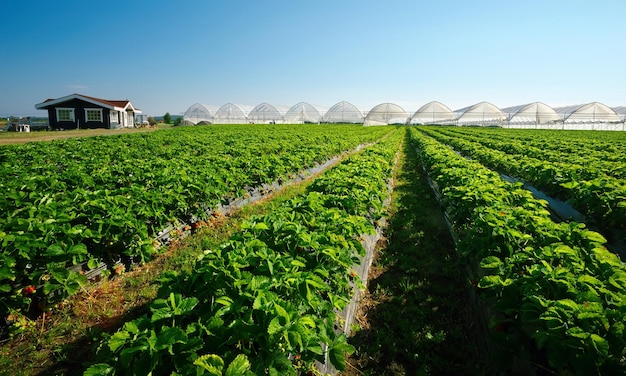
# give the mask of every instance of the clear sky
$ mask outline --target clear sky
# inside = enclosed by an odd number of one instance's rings
[[[0,3],[0,115],[46,115],[33,107],[46,99],[77,93],[107,99],[129,99],[147,115],[181,114],[195,102],[218,107],[229,102],[253,106],[265,102],[288,107],[302,101],[327,108],[344,99],[365,110],[384,102],[394,102],[410,112],[435,99],[454,110],[487,100],[500,108],[539,101],[558,106],[599,101],[612,107],[626,105],[626,0],[484,0],[480,1],[430,0],[304,0],[178,0],[89,0],[27,1],[7,0]]]

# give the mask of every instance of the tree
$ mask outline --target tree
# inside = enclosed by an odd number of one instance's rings
[[[163,119],[165,124],[171,124],[172,118],[171,120],[171,116],[169,112],[165,112],[167,113],[165,114]]]
[[[149,116],[147,120],[150,126],[154,126],[156,125],[156,121],[154,117],[150,116]]]

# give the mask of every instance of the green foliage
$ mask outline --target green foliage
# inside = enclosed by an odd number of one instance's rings
[[[389,179],[396,149],[402,135],[398,132],[383,142],[349,158],[317,179],[305,194],[285,202],[270,214],[253,217],[241,226],[241,230],[218,248],[207,250],[189,275],[166,274],[162,277],[159,297],[150,306],[151,314],[127,323],[102,346],[100,362],[88,370],[104,369],[129,370],[136,374],[160,373],[228,375],[254,374],[291,375],[313,370],[315,361],[324,362],[327,355],[332,365],[342,371],[345,367],[345,354],[354,351],[344,334],[336,334],[337,312],[345,308],[354,291],[351,273],[354,264],[359,262],[365,251],[359,241],[360,235],[374,231],[374,223],[381,218],[382,211],[369,204],[383,201],[389,192],[385,183]],[[370,183],[364,176],[373,178]]]
[[[330,157],[380,136],[385,130],[373,132],[362,127],[304,126],[229,126],[205,128],[180,128],[148,133],[61,140],[0,147],[0,283],[0,316],[5,317],[9,312],[25,310],[34,301],[53,303],[77,292],[87,281],[82,272],[102,261],[111,265],[121,258],[145,261],[153,257],[156,251],[154,240],[163,229],[181,222],[208,220],[217,206],[245,196],[255,187],[274,182],[287,180],[301,170],[326,161]],[[30,295],[24,295],[22,287],[34,285],[37,290]]]
[[[459,238],[458,250],[470,265],[478,265],[478,292],[483,301],[491,304],[496,313],[492,319],[496,322],[493,340],[519,356],[540,359],[545,357],[550,366],[559,372],[582,375],[623,373],[626,368],[626,342],[623,319],[626,308],[626,268],[619,258],[604,247],[606,239],[598,233],[588,230],[585,225],[572,222],[555,223],[550,218],[545,202],[536,199],[517,184],[508,183],[476,161],[463,158],[437,141],[416,130],[412,130],[413,140],[427,169],[441,191],[445,205]],[[498,164],[504,166],[511,161],[505,157]],[[432,130],[424,131],[429,134],[439,133]],[[534,347],[541,355],[531,352]],[[454,139],[441,137],[446,142]]]
[[[163,118],[164,123],[168,124],[172,124],[172,120],[171,116],[169,112],[166,112]]]

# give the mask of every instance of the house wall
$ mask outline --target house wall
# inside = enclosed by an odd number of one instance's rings
[[[76,99],[74,99],[63,103],[59,103],[58,105],[48,108],[48,116],[51,129],[73,129],[82,128],[80,129],[88,128],[92,129],[99,128],[109,128],[110,120],[110,110],[101,106]],[[74,108],[74,121],[58,121],[56,114],[56,108]],[[102,122],[86,121],[85,108],[102,109]]]

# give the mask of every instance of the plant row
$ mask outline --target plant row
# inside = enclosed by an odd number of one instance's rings
[[[120,136],[106,136],[12,145],[0,148],[0,270],[0,317],[5,317],[9,312],[24,311],[35,302],[45,305],[62,299],[78,291],[87,281],[84,269],[67,267],[80,264],[92,269],[103,261],[111,264],[121,258],[133,258],[137,261],[146,261],[156,252],[155,236],[169,224],[182,222],[194,227],[209,219],[214,209],[220,204],[245,195],[253,188],[265,183],[287,179],[304,169],[360,144],[377,139],[386,131],[371,132],[358,127],[280,126],[216,126],[187,128]]]
[[[605,238],[577,223],[555,223],[550,219],[545,202],[535,199],[520,183],[512,184],[501,179],[498,174],[488,169],[476,161],[467,159],[417,130],[411,129],[412,138],[426,168],[441,192],[444,205],[452,220],[452,226],[458,237],[457,250],[473,267],[474,275],[470,277],[480,299],[486,305],[493,333],[491,338],[510,355],[508,365],[513,365],[512,354],[533,364],[545,364],[559,373],[584,375],[599,374],[626,374],[626,335],[624,319],[626,312],[626,268],[619,258],[604,248]]]
[[[314,363],[329,361],[339,370],[345,367],[344,353],[352,350],[344,334],[337,331],[338,312],[345,308],[353,293],[354,284],[358,278],[351,269],[365,253],[359,239],[363,234],[372,233],[383,212],[383,203],[389,193],[388,180],[391,175],[395,155],[402,136],[400,131],[346,160],[316,179],[307,189],[306,193],[286,202],[271,214],[251,218],[231,239],[216,249],[207,250],[190,274],[165,273],[161,280],[162,286],[147,315],[129,322],[104,342],[100,349],[101,362],[88,368],[85,375],[142,374],[185,374],[238,375],[251,374],[294,375],[300,372],[317,373]]]
[[[626,218],[626,180],[608,175],[603,168],[604,164],[599,160],[582,165],[569,162],[567,156],[562,156],[560,161],[551,161],[544,159],[530,157],[524,154],[513,154],[498,149],[506,150],[511,141],[488,141],[482,142],[468,140],[462,135],[449,135],[444,133],[455,133],[431,129],[424,131],[444,143],[452,147],[467,157],[476,159],[487,166],[501,172],[521,179],[544,191],[548,194],[570,202],[578,210],[583,213],[596,225],[602,228],[611,228],[622,229],[626,228],[626,222],[622,219]],[[626,173],[626,164],[622,164],[622,167]]]
[[[486,128],[448,128],[445,132],[452,132],[452,134],[462,134],[473,140],[489,145],[490,141],[495,141],[494,147],[499,144],[506,149],[499,149],[510,153],[523,154],[538,158],[557,161],[564,157],[577,163],[584,165],[589,162],[601,161],[610,166],[623,166],[626,161],[626,157],[622,152],[626,146],[626,137],[620,132],[585,131],[537,130],[504,129]],[[619,169],[618,173],[623,174],[623,170]]]
[[[547,135],[540,133],[523,136],[504,132],[501,134],[493,129],[488,131],[482,130],[472,131],[455,129],[440,129],[440,132],[450,136],[461,137],[465,140],[478,143],[488,148],[504,152],[510,155],[515,155],[519,158],[524,157],[543,160],[554,163],[559,163],[563,162],[576,167],[581,177],[586,180],[602,176],[622,179],[626,177],[626,156],[616,151],[625,148],[626,143],[614,142],[608,150],[604,149],[598,150],[598,144],[606,145],[606,142],[600,142],[594,136],[594,132],[589,132],[588,137],[583,140],[573,141],[569,138],[565,137],[559,140],[552,139],[548,147],[545,140],[541,142],[532,142],[533,138],[541,139]]]

